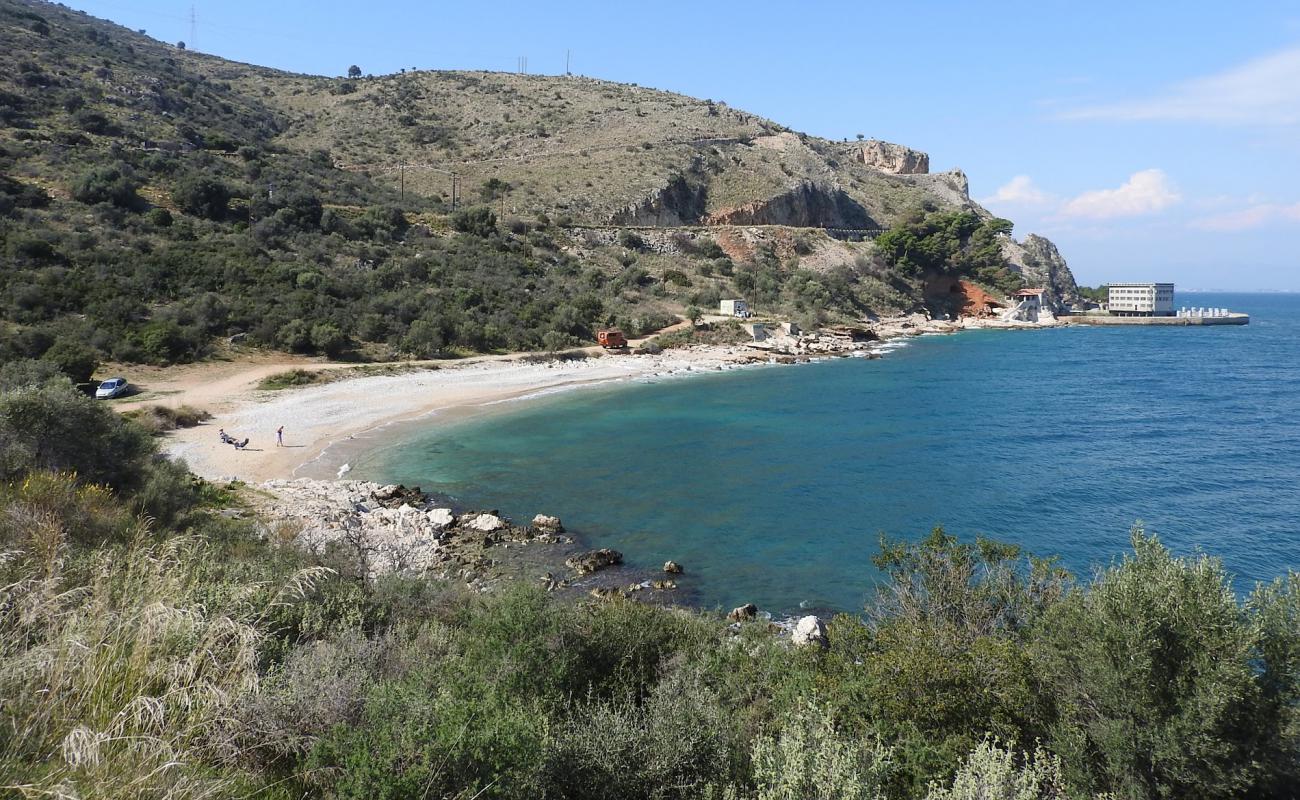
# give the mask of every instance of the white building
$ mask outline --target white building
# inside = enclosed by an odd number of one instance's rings
[[[742,299],[728,299],[720,301],[720,314],[735,317],[746,318],[750,316],[750,312],[746,301]]]
[[[1108,310],[1113,316],[1174,316],[1174,283],[1117,283],[1108,285]]]

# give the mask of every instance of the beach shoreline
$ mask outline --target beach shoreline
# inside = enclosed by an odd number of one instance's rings
[[[208,480],[253,483],[301,477],[325,479],[346,477],[345,465],[372,447],[391,442],[381,432],[395,425],[437,417],[451,421],[554,393],[610,383],[716,372],[748,366],[812,360],[806,355],[795,358],[780,350],[766,351],[747,344],[697,345],[644,355],[592,353],[577,359],[552,359],[526,354],[451,362],[389,375],[354,377],[298,388],[263,390],[256,387],[273,369],[265,365],[226,377],[215,391],[202,392],[190,385],[160,396],[155,404],[171,406],[190,404],[214,415],[206,424],[169,433],[163,448],[168,455],[185,461],[192,472]],[[811,358],[876,354],[892,339],[973,329],[1046,327],[1042,325],[995,323],[986,320],[932,321],[918,315],[879,321],[871,327],[876,340],[844,352],[819,353]],[[220,441],[218,429],[250,444],[240,451]],[[284,425],[284,446],[277,446],[276,429]],[[195,384],[212,388],[210,382]]]

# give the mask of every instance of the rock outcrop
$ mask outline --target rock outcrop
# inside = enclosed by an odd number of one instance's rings
[[[892,174],[927,174],[929,170],[929,158],[928,154],[897,144],[872,139],[862,142],[858,154],[863,164],[873,169]]]
[[[743,605],[735,608],[727,615],[727,620],[735,622],[740,622],[752,620],[756,618],[758,613],[758,607],[752,603],[747,603]]]
[[[879,226],[859,203],[838,187],[811,181],[801,181],[787,191],[768,198],[733,207],[720,209],[710,214],[704,221],[707,225],[774,225],[847,229],[875,228]]]
[[[707,194],[706,187],[679,175],[669,180],[665,186],[656,190],[638,202],[618,211],[608,221],[615,225],[671,227],[698,223],[705,211]]]
[[[1066,262],[1055,245],[1049,239],[1030,233],[1020,242],[1008,239],[1003,242],[1002,251],[1010,267],[1024,277],[1027,286],[1047,289],[1054,311],[1061,311],[1065,305],[1081,302],[1076,282]]]
[[[674,561],[670,560],[663,565],[663,572],[670,574],[680,574],[684,571],[681,565]]]
[[[830,645],[826,627],[822,620],[818,617],[813,615],[808,615],[799,619],[792,630],[791,637],[793,644],[797,646],[807,646],[814,645],[824,649]]]
[[[261,501],[261,515],[269,521],[264,534],[312,553],[331,565],[369,579],[394,573],[462,580],[471,587],[482,588],[495,579],[498,559],[489,548],[507,547],[516,543],[567,544],[571,541],[552,530],[516,526],[493,512],[472,512],[456,516],[451,509],[438,506],[417,489],[358,481],[325,481],[298,479],[269,481],[260,486],[270,497]]]
[[[623,564],[623,555],[618,551],[606,548],[602,548],[573,556],[566,560],[566,565],[580,575],[586,575],[608,567]]]
[[[561,521],[558,517],[542,514],[538,514],[533,519],[531,525],[537,529],[553,533],[563,533],[565,530]]]

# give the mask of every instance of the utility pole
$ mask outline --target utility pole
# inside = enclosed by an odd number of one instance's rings
[[[451,175],[452,179],[451,202],[451,210],[455,211],[457,206],[458,188],[458,178],[457,174],[453,172]]]
[[[572,74],[570,69],[571,57],[571,51],[568,49],[566,49],[566,58],[565,73],[567,77]]]
[[[404,162],[400,166],[400,202],[404,205],[405,193],[405,170],[406,166]]]
[[[196,6],[192,2],[190,13],[190,24],[189,49],[197,49],[197,23]]]

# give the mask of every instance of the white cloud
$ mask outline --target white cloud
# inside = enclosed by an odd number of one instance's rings
[[[1060,209],[1060,215],[1067,217],[1081,217],[1095,219],[1105,219],[1146,215],[1160,211],[1180,201],[1182,196],[1173,188],[1164,172],[1158,169],[1149,169],[1132,174],[1126,182],[1118,188],[1087,191],[1065,202]]]
[[[1017,175],[991,195],[978,201],[981,205],[1005,205],[1040,206],[1053,202],[1053,196],[1037,187],[1028,175]]]
[[[1062,117],[1068,119],[1102,119],[1126,121],[1189,121],[1239,125],[1294,125],[1300,122],[1300,46],[1258,58],[1219,73],[1190,80],[1173,86],[1158,95],[1144,99],[1083,108],[1064,113]]]
[[[1261,203],[1233,211],[1201,218],[1188,223],[1193,227],[1204,230],[1220,232],[1233,232],[1254,229],[1278,222],[1291,223],[1300,222],[1300,203],[1286,205],[1267,203]]]

